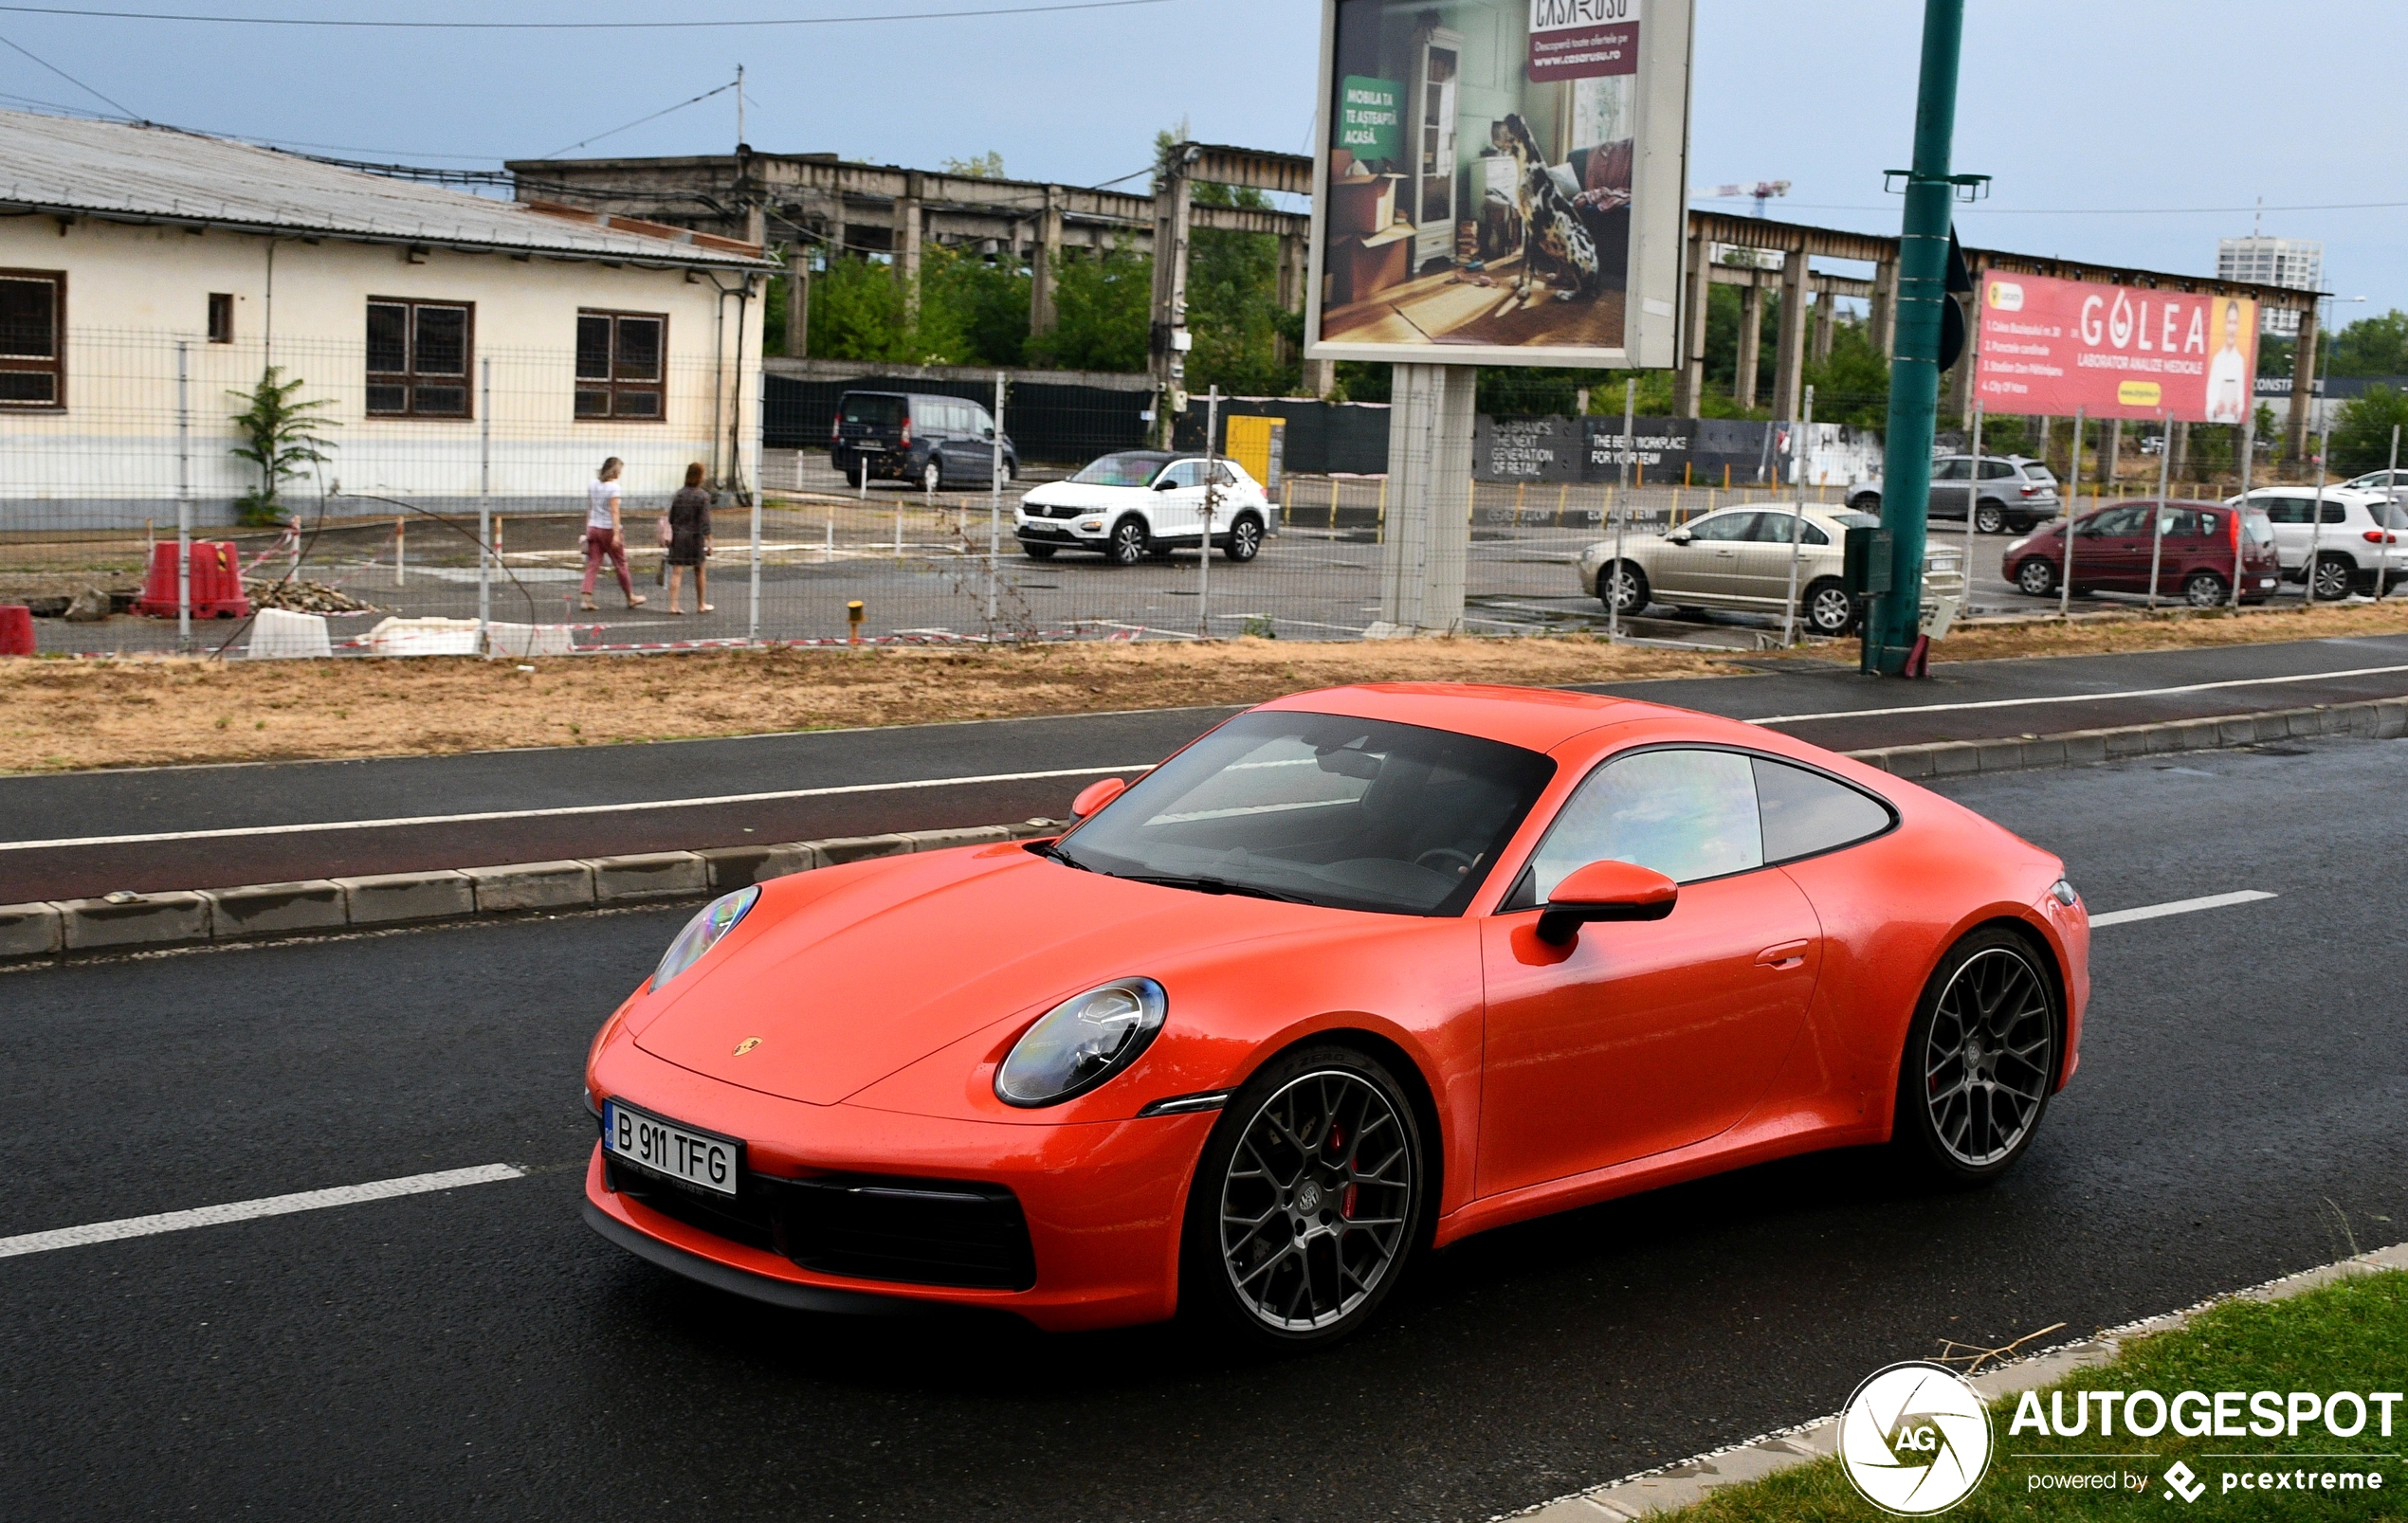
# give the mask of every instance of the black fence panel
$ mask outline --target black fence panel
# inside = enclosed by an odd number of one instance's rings
[[[1385,404],[1334,403],[1306,398],[1221,398],[1220,416],[1269,416],[1284,420],[1283,470],[1293,474],[1315,475],[1341,474],[1379,475],[1387,471],[1390,408]],[[1191,396],[1186,411],[1174,423],[1175,448],[1201,449],[1208,408],[1207,399]]]
[[[1009,381],[1004,426],[1023,462],[1075,465],[1112,450],[1143,446],[1148,426],[1141,413],[1149,402],[1147,393],[1069,384]],[[993,408],[993,382],[942,379],[866,377],[848,380],[808,380],[770,373],[763,382],[763,444],[771,449],[826,448],[836,407],[845,392],[855,390],[897,391],[960,398]]]

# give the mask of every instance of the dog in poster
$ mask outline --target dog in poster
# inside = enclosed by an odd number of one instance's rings
[[[1542,258],[1551,276],[1570,281],[1571,289],[1558,289],[1554,294],[1558,301],[1596,296],[1601,280],[1596,245],[1574,206],[1558,186],[1524,119],[1511,113],[1490,126],[1491,145],[1514,158],[1520,216],[1523,224],[1523,266],[1514,287],[1516,297],[1526,300]]]

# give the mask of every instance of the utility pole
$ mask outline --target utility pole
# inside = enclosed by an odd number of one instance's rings
[[[1943,304],[1953,299],[1947,289],[1953,200],[1952,153],[1964,0],[1926,0],[1912,167],[1907,176],[1899,263],[1896,343],[1887,422],[1882,518],[1891,539],[1890,591],[1876,601],[1866,623],[1866,668],[1882,676],[1901,675],[1920,626],[1930,486],[1931,455],[1939,394]]]

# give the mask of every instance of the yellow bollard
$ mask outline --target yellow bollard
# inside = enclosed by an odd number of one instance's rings
[[[848,626],[848,644],[858,645],[861,642],[861,629],[866,617],[865,603],[860,600],[851,600],[847,605],[847,616]]]

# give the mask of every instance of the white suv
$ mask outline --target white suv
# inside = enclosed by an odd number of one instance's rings
[[[1114,566],[1135,566],[1148,556],[1168,556],[1175,549],[1195,549],[1203,542],[1210,470],[1211,544],[1234,562],[1254,560],[1267,535],[1277,532],[1277,511],[1262,488],[1244,468],[1224,457],[1211,460],[1161,451],[1129,450],[1103,456],[1067,480],[1034,488],[1024,496],[1015,513],[1014,533],[1027,555],[1044,560],[1064,548],[1100,553]]]
[[[2322,512],[2318,513],[2319,489],[2310,485],[2260,488],[2248,494],[2248,503],[2264,511],[2272,528],[2283,578],[2305,583],[2312,557],[2315,569],[2314,596],[2319,601],[2337,601],[2358,590],[2373,590],[2381,570],[2385,591],[2408,580],[2408,507],[2389,501],[2385,493],[2340,487],[2322,488]],[[2235,496],[2227,505],[2238,505],[2243,499]]]

